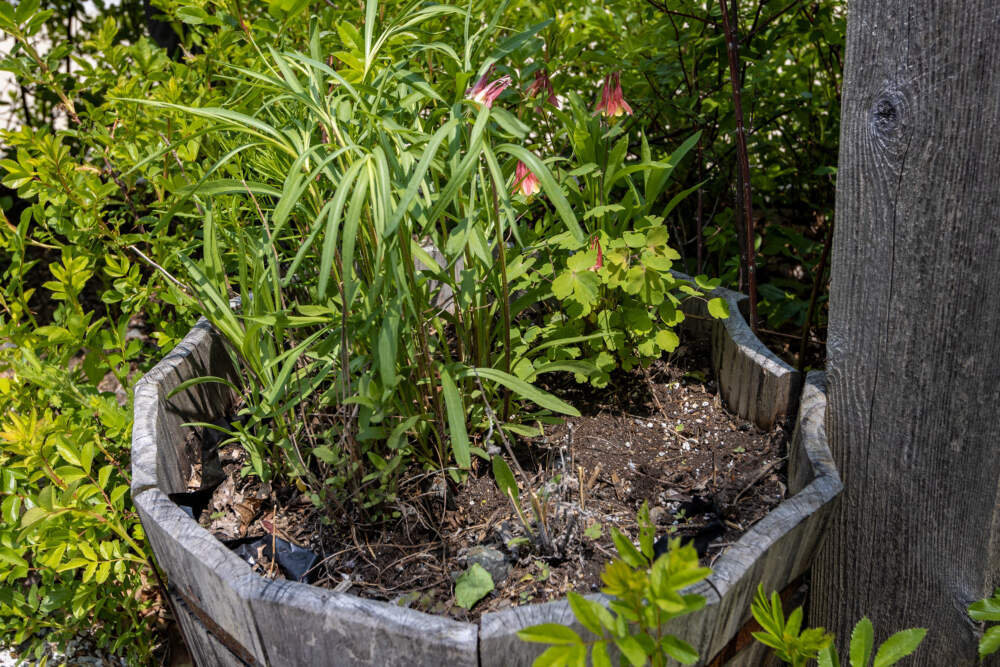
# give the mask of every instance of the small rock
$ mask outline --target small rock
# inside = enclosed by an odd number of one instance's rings
[[[481,546],[477,546],[469,549],[466,558],[467,566],[470,567],[474,564],[478,564],[486,570],[491,576],[495,585],[498,585],[507,578],[510,570],[510,564],[502,552],[493,548]]]
[[[654,525],[665,524],[669,518],[669,514],[665,508],[657,506],[650,509],[650,520]]]

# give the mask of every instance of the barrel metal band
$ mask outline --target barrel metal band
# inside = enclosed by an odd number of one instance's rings
[[[206,611],[200,607],[193,597],[175,585],[169,585],[170,592],[178,596],[182,605],[202,624],[206,631],[211,634],[237,658],[245,665],[249,667],[262,667],[262,663],[234,637],[216,623]]]

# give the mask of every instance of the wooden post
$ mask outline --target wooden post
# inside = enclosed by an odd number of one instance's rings
[[[909,665],[974,665],[979,628],[965,616],[967,606],[1000,584],[1000,3],[995,0],[854,0],[849,5],[828,350],[829,402],[826,433],[846,487],[814,571],[809,623],[835,631],[843,648],[857,619],[867,614],[875,624],[877,642],[905,626],[928,627],[929,633]]]

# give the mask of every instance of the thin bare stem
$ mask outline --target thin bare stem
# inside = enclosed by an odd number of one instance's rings
[[[806,346],[809,334],[815,315],[816,305],[832,244],[834,222],[831,220],[828,226],[823,249],[819,260],[814,272],[813,282],[806,319],[801,334],[798,358],[798,368],[800,372],[804,371]]]
[[[731,18],[725,0],[720,0],[723,28],[725,32],[737,134],[736,138],[742,190],[742,205],[744,217],[747,285],[750,309],[750,326],[755,333],[758,325],[753,216],[749,163],[743,114],[742,97],[739,72],[739,64],[738,37],[735,23],[738,19],[738,9],[737,0],[733,0],[733,14]]]

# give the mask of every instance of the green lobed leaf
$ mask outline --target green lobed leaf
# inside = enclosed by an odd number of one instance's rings
[[[466,609],[470,609],[481,599],[494,590],[494,583],[490,574],[479,563],[474,563],[457,580],[455,586],[455,596],[456,604]]]
[[[716,297],[708,301],[708,311],[711,316],[718,319],[727,319],[730,313],[728,304],[723,298]]]

